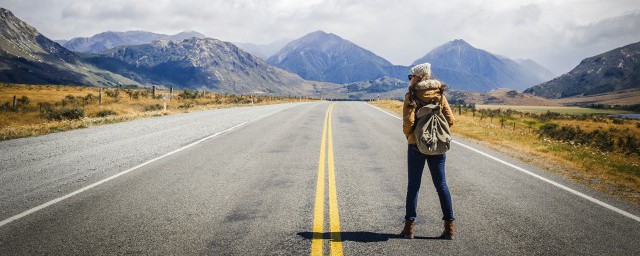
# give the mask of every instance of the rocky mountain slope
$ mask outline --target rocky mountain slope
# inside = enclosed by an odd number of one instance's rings
[[[121,84],[139,84],[134,81],[104,70],[99,69],[89,64],[77,55],[44,36],[33,27],[16,17],[8,9],[0,8],[0,81],[14,83],[47,84],[66,84],[111,86]]]
[[[93,53],[99,53],[119,46],[147,44],[157,40],[169,39],[176,40],[181,40],[193,37],[199,38],[203,38],[207,37],[198,32],[192,31],[186,31],[173,35],[168,35],[155,33],[144,31],[137,31],[115,32],[108,31],[89,37],[82,37],[74,38],[64,42],[63,46],[68,49],[76,52]]]
[[[278,52],[267,60],[268,63],[299,75],[304,79],[318,81],[325,81],[335,83],[348,83],[362,81],[366,81],[386,76],[397,78],[401,78],[406,77],[407,72],[407,68],[402,66],[395,66],[383,58],[357,45],[334,34],[326,33],[322,31],[316,31],[291,42]]]
[[[576,96],[586,96],[627,90],[640,88],[640,42],[621,47],[583,60],[574,69],[567,73],[544,83],[529,88],[524,92],[531,94],[547,98],[562,98]]]
[[[309,82],[304,80],[298,76],[267,64],[265,61],[246,52],[231,43],[209,38],[190,38],[179,41],[175,40],[160,40],[149,44],[118,47],[107,51],[102,54],[87,56],[86,59],[95,65],[149,85],[157,84],[182,88],[205,89],[213,91],[235,93],[309,94],[320,87],[324,88],[328,84]]]
[[[521,91],[533,85],[537,84],[550,78],[552,74],[538,64],[530,60],[519,63],[510,59],[496,55],[472,46],[465,41],[460,39],[456,39],[434,49],[423,57],[415,61],[412,65],[427,62],[432,64],[433,74],[439,79],[447,83],[452,89],[485,92],[497,88],[509,88]]]

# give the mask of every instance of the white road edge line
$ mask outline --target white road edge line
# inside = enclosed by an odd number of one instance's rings
[[[170,152],[150,160],[126,170],[91,184],[67,194],[44,203],[13,216],[4,220],[0,221],[0,227],[22,218],[45,208],[69,198],[107,182],[156,161],[181,151],[205,141],[231,131],[246,124],[259,120],[267,116],[280,112],[280,109],[278,111],[266,114],[255,119],[241,123],[196,141]]]
[[[526,174],[532,176],[557,187],[588,200],[594,203],[632,219],[636,221],[640,222],[640,217],[628,212],[606,203],[587,195],[563,185],[551,180],[536,174],[523,168],[517,166],[493,156],[476,149],[472,147],[456,141],[453,141],[454,143],[464,147],[482,155],[496,161],[506,165]],[[395,115],[377,107],[367,103],[364,103],[376,109],[397,119],[402,119]]]

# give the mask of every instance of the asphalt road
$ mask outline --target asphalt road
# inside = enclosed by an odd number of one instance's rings
[[[443,228],[436,194],[427,171],[423,178],[416,230],[417,239],[407,240],[397,236],[403,224],[406,177],[406,146],[399,119],[360,102],[338,102],[328,114],[330,102],[321,102],[219,110],[142,120],[10,141],[0,142],[0,255],[98,255],[119,254],[188,255],[310,255],[313,240],[325,255],[341,252],[349,255],[640,255],[640,208],[631,205],[460,138],[455,140],[602,202],[598,204],[458,144],[447,153],[447,177],[454,205],[457,240],[449,241],[436,239]],[[631,218],[612,209],[626,212]]]

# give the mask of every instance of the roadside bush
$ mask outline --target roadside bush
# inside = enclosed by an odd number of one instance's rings
[[[187,90],[183,90],[178,96],[179,98],[186,99],[195,99],[199,98],[199,93],[196,91],[190,92],[192,91]]]
[[[97,97],[96,97],[91,93],[87,94],[83,99],[82,97],[83,103],[83,105],[91,104],[92,103],[96,101],[97,101]]]
[[[537,131],[540,137],[547,137],[555,140],[572,143],[572,144],[576,143],[580,145],[586,145],[591,146],[605,152],[610,152],[615,150],[615,143],[612,135],[612,131],[595,130],[591,132],[586,132],[580,129],[580,127],[566,126],[559,127],[559,125],[552,123],[547,123],[540,126],[539,130]]]
[[[640,155],[640,141],[635,137],[631,135],[627,135],[618,139],[618,146],[625,154],[629,155],[633,154]]]
[[[75,108],[65,108],[58,110],[54,110],[50,112],[47,112],[43,113],[43,117],[50,120],[65,120],[63,119],[71,120],[75,120],[84,117],[84,111],[83,109],[78,107],[73,107]]]
[[[5,111],[3,112],[9,111],[13,111],[13,108],[11,103],[7,102],[3,103],[5,104],[0,105],[0,110]],[[639,124],[640,126],[640,123]]]
[[[637,122],[636,125],[637,128],[640,128],[640,122]]]
[[[46,113],[54,111],[54,109],[53,104],[52,104],[48,102],[41,102],[37,103],[39,111],[42,113]]]
[[[130,100],[133,99],[139,99],[141,95],[141,92],[138,90],[136,90],[126,89],[125,92],[128,96],[129,95]]]
[[[561,118],[561,114],[556,112],[552,112],[548,110],[546,113],[538,115],[535,117],[541,122],[553,120],[559,119]]]
[[[29,105],[31,101],[30,100],[27,96],[22,96],[16,100],[18,105],[23,106],[25,106]]]
[[[113,110],[105,109],[106,110],[101,110],[98,112],[97,112],[95,116],[98,117],[105,117],[118,114],[114,111]]]
[[[149,105],[144,107],[144,111],[155,111],[164,109],[163,105],[157,104],[151,104],[153,105]]]
[[[613,120],[612,118],[612,123],[615,124],[624,124],[624,120],[619,118],[614,118]]]
[[[196,106],[197,105],[193,102],[186,102],[178,106],[178,109],[188,109]]]
[[[83,98],[81,97],[75,97],[72,95],[66,95],[65,98],[62,99],[60,103],[61,103],[63,107],[74,105],[79,105],[83,102]]]
[[[110,97],[117,99],[119,99],[120,93],[121,92],[117,89],[113,90],[105,90],[105,94]]]

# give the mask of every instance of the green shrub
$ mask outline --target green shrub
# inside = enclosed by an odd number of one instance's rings
[[[151,104],[153,105],[149,105],[144,107],[144,111],[155,111],[164,109],[163,105],[157,104]]]
[[[0,110],[3,111],[12,111],[14,110],[11,103],[7,102],[3,103],[5,104],[0,105]]]
[[[46,113],[54,111],[53,104],[52,104],[48,102],[40,102],[38,103],[37,103],[39,111],[42,113]]]
[[[19,105],[21,106],[25,106],[30,104],[30,99],[26,96],[22,96],[16,100]]]
[[[640,141],[635,137],[631,135],[627,135],[618,139],[618,146],[624,153],[628,155],[635,154],[640,155]]]
[[[566,126],[559,127],[559,125],[552,123],[547,123],[542,125],[541,125],[537,132],[541,138],[546,137],[556,140],[566,142],[577,143],[583,145],[588,145],[606,152],[610,152],[615,150],[615,143],[612,135],[612,131],[595,130],[591,132],[586,132],[580,129],[580,127]]]
[[[72,95],[68,95],[66,96],[60,101],[62,102],[60,102],[63,107],[68,106],[75,106],[84,105],[84,98],[80,96],[76,97],[75,97]]]
[[[624,120],[619,118],[614,118],[613,120],[612,118],[612,123],[615,124],[624,124]]]
[[[186,109],[191,108],[196,106],[197,105],[193,102],[186,102],[178,106],[178,109]]]
[[[105,90],[105,94],[110,97],[117,99],[119,99],[120,93],[119,89],[114,89],[116,90]]]
[[[65,108],[58,110],[54,110],[50,112],[47,112],[43,113],[43,117],[50,120],[72,120],[79,119],[83,117],[84,117],[84,111],[83,109],[78,107],[73,107],[75,108]]]
[[[96,113],[96,117],[105,117],[113,115],[115,115],[118,113],[112,110],[106,109],[104,110],[100,110],[100,111]]]
[[[186,99],[195,99],[199,98],[199,93],[196,91],[190,92],[192,91],[187,90],[183,90],[178,96],[179,98]]]

